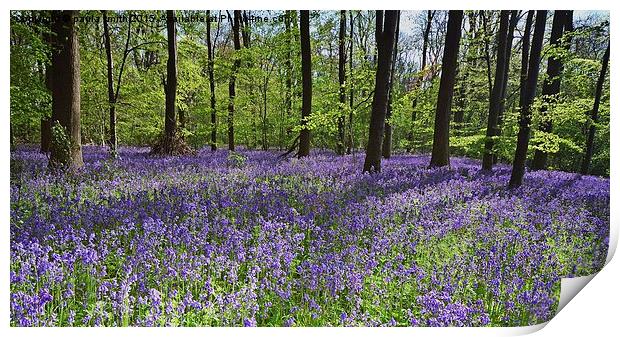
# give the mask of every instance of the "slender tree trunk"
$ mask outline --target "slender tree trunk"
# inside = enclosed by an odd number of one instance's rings
[[[489,101],[491,100],[493,83],[492,79],[491,70],[491,65],[490,48],[488,38],[489,33],[486,14],[484,10],[482,10],[478,13],[480,13],[482,20],[484,40],[484,58],[486,65],[487,80],[489,93]]]
[[[349,86],[349,109],[348,134],[348,138],[347,154],[351,154],[353,150],[353,117],[354,95],[354,90],[352,82],[353,80],[353,37],[354,31],[353,12],[351,9],[349,12],[349,27],[350,31],[349,38],[349,76],[351,84]]]
[[[420,68],[420,74],[415,83],[415,88],[421,88],[424,80],[424,74],[427,62],[427,57],[429,42],[429,38],[432,26],[432,21],[435,11],[427,10],[427,16],[426,25],[424,30],[423,37],[422,60]],[[417,105],[417,94],[412,103],[412,125],[417,119],[417,115],[416,111]],[[412,150],[413,137],[414,133],[411,129],[408,138],[410,144],[408,150]]]
[[[588,174],[590,169],[590,165],[593,154],[593,150],[595,131],[595,123],[598,122],[598,115],[601,98],[608,66],[610,53],[610,47],[609,44],[603,57],[601,71],[597,82],[594,103],[590,118],[591,118],[584,156],[582,160],[580,172],[582,174]]]
[[[311,47],[310,46],[309,15],[309,10],[300,10],[300,32],[301,54],[302,78],[302,101],[301,132],[300,130],[298,157],[305,157],[309,155],[310,149],[310,132],[307,126],[308,119],[311,113],[312,95]]]
[[[518,23],[519,19],[519,11],[513,10],[511,14],[510,23],[507,36],[506,49],[506,57],[504,73],[504,80],[502,84],[502,90],[500,102],[500,107],[498,113],[498,136],[500,136],[502,132],[503,118],[505,109],[506,95],[510,70],[510,65],[512,52],[512,48],[514,36],[514,32]],[[498,156],[494,155],[493,161],[494,165],[497,162]]]
[[[115,107],[116,105],[116,96],[114,90],[114,86],[113,63],[108,23],[107,10],[102,11],[104,34],[104,40],[107,62],[107,87],[108,93],[109,115],[109,138],[108,143],[112,156],[115,157],[117,152],[116,115]]]
[[[285,104],[286,116],[290,116],[292,108],[292,75],[293,77],[292,52],[293,38],[291,29],[292,11],[287,11],[285,19],[285,30],[286,34],[287,46],[286,71],[286,83]]]
[[[391,158],[392,146],[392,141],[393,131],[390,119],[392,114],[392,104],[393,94],[394,78],[396,59],[397,58],[400,20],[400,10],[398,15],[394,40],[394,45],[393,49],[389,83],[388,84],[388,100],[386,114],[386,118],[383,142],[382,147],[382,156],[387,159]]]
[[[525,171],[525,167],[530,136],[531,120],[531,106],[536,95],[536,89],[542,48],[546,21],[547,11],[543,10],[539,10],[536,14],[535,26],[531,49],[527,74],[526,91],[523,104],[521,107],[520,120],[520,126],[518,134],[517,143],[511,176],[509,184],[509,188],[515,188],[521,185]]]
[[[207,30],[208,64],[208,73],[210,93],[210,106],[211,128],[211,151],[217,151],[217,118],[215,89],[214,70],[214,46],[211,39],[211,28],[210,11],[207,11],[207,17],[209,18],[209,22],[207,24]]]
[[[340,113],[338,117],[338,141],[336,149],[337,154],[341,155],[345,153],[345,131],[346,99],[346,89],[345,85],[346,79],[346,53],[345,49],[346,29],[346,11],[341,9],[340,14],[339,41],[339,67],[338,71],[339,85],[339,93]]]
[[[524,32],[522,39],[522,53],[520,75],[520,86],[519,107],[525,106],[527,91],[527,79],[528,75],[529,59],[531,39],[531,32],[535,11],[531,10],[532,11],[528,11]]]
[[[51,131],[52,123],[51,116],[46,116],[41,118],[41,144],[40,151],[43,153],[49,153],[51,144]],[[44,79],[46,88],[51,95],[53,92],[52,78],[53,78],[52,64],[46,64],[45,69]],[[53,47],[53,39],[52,34],[48,33],[44,33],[44,38],[45,42],[50,48],[51,51]],[[51,53],[47,56],[51,59]]]
[[[176,32],[174,11],[170,10],[167,10],[167,46],[168,50],[167,73],[165,88],[166,99],[165,120],[165,130],[164,153],[170,152],[176,131],[176,102],[177,80],[177,53]]]
[[[41,146],[40,151],[44,153],[49,153],[51,144],[51,133],[52,121],[51,117],[45,117],[41,118]],[[45,73],[45,84],[47,89],[51,94],[53,93],[52,78],[53,71],[52,69],[52,65],[47,65]]]
[[[244,48],[250,48],[250,31],[248,15],[246,11],[243,11],[243,20],[240,20],[241,32],[243,43]]]
[[[552,101],[556,98],[560,91],[560,77],[563,66],[561,58],[551,55],[548,59],[547,74],[542,89],[542,94],[543,98]],[[560,45],[566,23],[566,16],[568,11],[556,10],[554,14],[550,40],[550,45],[557,48]],[[538,170],[546,169],[547,163],[548,153],[537,149],[534,154],[534,158],[532,162],[532,170]],[[551,117],[547,113],[547,108],[545,104],[541,107],[542,121],[539,127],[540,131],[547,133],[552,132],[552,122]]]
[[[442,70],[438,98],[435,117],[434,136],[432,154],[430,165],[432,167],[450,166],[449,153],[449,135],[450,113],[455,81],[461,31],[461,27],[463,16],[463,11],[450,10],[449,15],[442,65]]]
[[[79,42],[74,21],[77,11],[62,11],[61,17],[65,17],[69,20],[58,20],[53,24],[53,28],[52,75],[53,86],[52,95],[52,125],[56,124],[63,128],[64,133],[70,144],[63,144],[61,139],[52,136],[52,144],[49,164],[51,168],[66,166],[73,169],[83,167],[83,162],[81,146],[80,113],[80,77]],[[67,151],[66,145],[70,146]]]
[[[186,116],[185,111],[183,108],[179,107],[177,107],[178,115],[178,125],[180,129],[185,129],[186,127]]]
[[[574,20],[574,13],[571,9],[570,11],[566,11],[564,32],[567,33],[573,33],[574,31],[573,18]],[[570,50],[570,48],[572,41],[572,35],[569,34],[566,38],[566,44],[568,49]]]
[[[241,62],[240,57],[238,52],[241,48],[240,35],[241,11],[235,9],[234,13],[234,17],[232,26],[233,30],[233,41],[235,53],[232,72],[229,81],[228,127],[228,148],[231,152],[235,150],[234,130],[235,95],[236,97],[235,89],[237,73]]]
[[[369,131],[369,135],[363,171],[372,173],[381,171],[381,148],[388,100],[390,73],[396,28],[400,12],[389,10],[385,12],[385,20],[383,20],[383,11],[377,11],[376,20],[376,38],[378,54],[376,75]]]
[[[498,43],[496,67],[493,90],[489,106],[489,113],[487,121],[487,125],[485,145],[485,150],[483,155],[482,170],[491,170],[493,165],[493,150],[495,139],[493,138],[499,135],[498,126],[498,119],[501,106],[504,78],[508,75],[505,73],[506,69],[507,54],[510,52],[507,48],[507,37],[509,21],[509,16],[510,12],[506,10],[502,10],[500,16],[500,26],[497,38]]]
[[[466,101],[465,89],[465,85],[467,82],[467,71],[461,65],[457,60],[457,64],[454,94],[456,96],[453,98],[454,104],[453,110],[452,108],[454,129],[457,130],[461,128],[463,124],[464,120],[464,113]],[[466,59],[466,55],[464,58]]]

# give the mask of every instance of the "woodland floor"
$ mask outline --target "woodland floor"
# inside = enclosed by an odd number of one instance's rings
[[[110,160],[104,148],[84,147],[84,169],[64,175],[52,175],[46,171],[47,159],[33,147],[20,147],[12,154],[10,234],[10,319],[13,326],[150,326],[154,325],[213,326],[432,326],[529,325],[552,319],[558,302],[560,278],[595,273],[605,264],[609,233],[609,179],[550,171],[527,172],[522,188],[506,190],[511,167],[499,165],[491,174],[481,174],[479,160],[452,158],[452,169],[428,169],[429,156],[399,155],[384,161],[382,174],[362,174],[363,155],[341,157],[316,151],[307,159],[280,160],[275,152],[245,151],[236,152],[200,150],[194,157],[150,157],[148,148],[120,148],[120,159]]]

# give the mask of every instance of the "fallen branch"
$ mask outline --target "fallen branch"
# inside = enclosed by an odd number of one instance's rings
[[[291,153],[298,147],[298,143],[300,138],[300,135],[298,135],[293,141],[293,143],[285,153],[277,157],[280,159],[284,158]]]

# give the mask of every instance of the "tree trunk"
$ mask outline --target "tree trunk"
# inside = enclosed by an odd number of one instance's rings
[[[423,35],[422,61],[420,68],[420,74],[415,83],[415,88],[421,88],[424,80],[424,71],[426,67],[430,32],[432,27],[432,21],[435,11],[427,10],[427,19],[426,24]],[[417,117],[416,109],[417,105],[417,97],[415,97],[412,102],[412,124],[416,121]],[[411,143],[413,142],[413,130],[410,130],[408,139],[410,143],[408,151],[412,149]]]
[[[506,10],[502,10],[500,16],[500,26],[497,38],[498,43],[496,68],[493,89],[491,99],[489,105],[489,113],[487,121],[487,125],[485,145],[485,150],[483,155],[482,170],[491,170],[493,165],[493,160],[494,154],[493,150],[495,139],[493,138],[499,135],[498,126],[498,118],[501,105],[504,80],[507,75],[505,72],[506,68],[507,55],[510,51],[507,48],[507,37],[509,21],[509,16],[510,12]]]
[[[542,89],[542,95],[543,99],[549,99],[552,101],[556,98],[560,91],[560,76],[563,66],[561,58],[551,55],[548,59],[547,74]],[[567,11],[561,10],[556,10],[554,15],[550,40],[550,45],[557,48],[562,41],[563,32],[566,22]],[[537,149],[534,154],[534,158],[532,162],[532,170],[538,170],[546,169],[547,163],[548,153]],[[549,134],[552,130],[552,122],[551,117],[547,113],[547,107],[544,103],[541,108],[542,120],[539,130]]]
[[[177,53],[176,32],[174,12],[171,10],[167,10],[167,46],[168,50],[167,73],[167,78],[165,86],[165,139],[164,143],[173,142],[176,131],[176,102],[177,80]],[[172,144],[167,144],[163,146],[166,148]],[[166,150],[163,152],[170,152]]]
[[[520,81],[520,87],[519,106],[522,107],[525,105],[527,90],[527,84],[529,52],[531,41],[531,32],[535,11],[531,10],[528,13],[526,21],[524,33],[522,39],[522,56],[521,60]]]
[[[595,124],[598,120],[599,107],[608,66],[610,51],[609,43],[603,58],[601,71],[597,82],[594,103],[590,118],[591,119],[589,129],[584,156],[581,165],[580,174],[588,174],[593,153],[593,148],[595,132]]]
[[[346,90],[345,86],[346,78],[346,53],[345,49],[346,29],[346,11],[341,9],[340,14],[339,41],[339,66],[338,70],[339,86],[339,93],[340,113],[338,117],[338,142],[336,148],[336,153],[342,156],[345,152],[345,117],[346,111],[345,107],[346,103]]]
[[[65,20],[57,20],[53,25],[54,39],[52,57],[53,88],[52,95],[52,124],[54,129],[59,124],[69,144],[52,132],[52,144],[49,164],[51,168],[66,167],[73,169],[80,168],[83,164],[81,145],[80,118],[80,77],[79,42],[74,21],[77,11],[62,11],[61,17],[69,18]]]
[[[51,116],[46,116],[41,118],[41,144],[40,151],[43,153],[49,153],[51,145],[51,131],[52,123]],[[53,87],[52,82],[53,75],[52,64],[46,64],[45,69],[44,79],[46,88],[50,94],[53,94]],[[44,38],[45,42],[52,51],[53,48],[53,39],[52,34],[48,33],[44,33]],[[51,60],[52,54],[48,54],[48,56]]]
[[[514,32],[518,23],[519,19],[519,11],[513,10],[511,14],[510,23],[508,31],[506,46],[506,57],[504,73],[504,80],[502,86],[502,90],[500,102],[500,107],[498,113],[498,136],[500,136],[502,132],[503,118],[505,109],[506,95],[508,83],[511,58],[512,52],[512,48],[514,36]],[[498,156],[494,155],[493,161],[494,165],[497,162]]]
[[[392,146],[392,141],[393,131],[392,126],[390,120],[392,113],[393,86],[394,80],[395,67],[397,55],[398,40],[399,36],[400,16],[400,10],[398,18],[397,16],[397,21],[394,40],[394,45],[393,49],[389,83],[388,84],[388,100],[386,114],[386,118],[383,142],[382,147],[382,156],[387,159],[391,158]]]
[[[307,120],[311,114],[312,94],[311,50],[310,43],[309,18],[309,10],[300,10],[300,32],[301,54],[302,80],[302,101],[301,132],[300,130],[298,157],[305,157],[309,155],[310,149],[310,132],[307,128]]]
[[[185,109],[184,111],[181,107],[177,107],[178,112],[178,116],[179,128],[181,129],[185,129],[186,127],[186,118]]]
[[[40,151],[43,153],[50,153],[51,141],[52,136],[51,133],[52,121],[51,117],[43,117],[41,120],[41,146]],[[52,80],[53,74],[52,65],[48,65],[46,68],[45,77],[45,84],[48,91],[53,95],[53,89]],[[49,42],[51,46],[51,39]]]
[[[353,115],[354,95],[354,91],[352,82],[353,80],[353,37],[354,31],[353,12],[351,9],[349,12],[350,27],[349,50],[349,77],[351,83],[349,87],[349,109],[348,134],[349,140],[348,138],[347,154],[351,154],[353,150]]]
[[[112,156],[116,157],[117,149],[116,124],[116,113],[115,109],[116,101],[116,97],[114,91],[114,86],[113,63],[108,22],[107,11],[102,10],[104,34],[104,40],[107,62],[107,87],[108,93],[109,115],[109,138],[108,143]]]
[[[491,70],[491,64],[490,49],[489,42],[487,38],[489,34],[489,30],[488,27],[486,14],[484,10],[479,11],[481,17],[484,39],[483,38],[484,44],[484,58],[486,65],[487,81],[488,85],[489,97],[489,101],[491,100],[493,83],[492,79]]]
[[[237,73],[241,63],[239,52],[241,48],[240,36],[241,10],[234,10],[234,17],[232,26],[233,32],[233,41],[235,52],[232,72],[229,81],[228,127],[228,148],[231,152],[235,150],[234,130],[235,95],[236,97],[235,89]]]
[[[363,171],[372,173],[381,171],[381,150],[388,99],[390,74],[396,27],[400,11],[385,11],[385,20],[383,20],[383,11],[377,11],[376,30],[376,39],[378,55],[377,63],[377,67],[369,131],[369,135]]]
[[[461,27],[463,16],[463,11],[458,11],[450,10],[449,14],[447,31],[445,41],[444,52],[442,62],[442,71],[435,117],[434,133],[432,155],[430,165],[432,167],[450,166],[449,153],[449,134],[450,114],[453,92],[455,81],[460,38],[461,34]]]
[[[209,19],[207,26],[208,67],[208,73],[210,93],[210,106],[211,128],[211,151],[217,151],[217,139],[216,100],[215,91],[214,68],[214,46],[211,40],[211,20]],[[207,18],[210,18],[210,11],[207,11]]]
[[[244,48],[250,48],[250,32],[248,15],[247,15],[246,11],[243,11],[243,20],[240,19],[239,24],[240,22],[241,34]]]
[[[536,95],[536,89],[542,48],[546,21],[547,11],[543,10],[539,10],[536,14],[535,28],[528,63],[526,87],[523,104],[520,106],[521,110],[520,117],[520,126],[518,134],[517,143],[511,176],[509,184],[509,188],[515,188],[521,185],[525,171],[525,167],[530,136],[531,120],[531,106]]]
[[[292,56],[293,34],[291,29],[292,11],[287,11],[285,19],[285,27],[287,46],[287,56],[285,65],[286,67],[286,83],[285,104],[286,116],[290,116],[292,108],[292,72],[293,74]]]

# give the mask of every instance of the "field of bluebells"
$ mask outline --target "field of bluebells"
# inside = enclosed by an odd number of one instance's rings
[[[21,147],[12,153],[10,235],[10,317],[12,326],[518,326],[535,324],[553,318],[559,298],[560,278],[590,274],[599,270],[605,262],[609,233],[609,179],[558,172],[543,171],[527,173],[523,187],[513,191],[506,189],[511,167],[501,165],[490,174],[482,174],[478,160],[452,158],[452,169],[428,169],[429,156],[404,155],[385,161],[382,174],[361,174],[363,154],[341,157],[315,151],[309,159],[279,160],[277,153],[253,151],[227,152],[199,151],[195,157],[149,158],[147,148],[123,148],[117,161],[111,161],[103,148],[85,147],[85,168],[65,176],[47,173],[47,158],[32,147]]]

